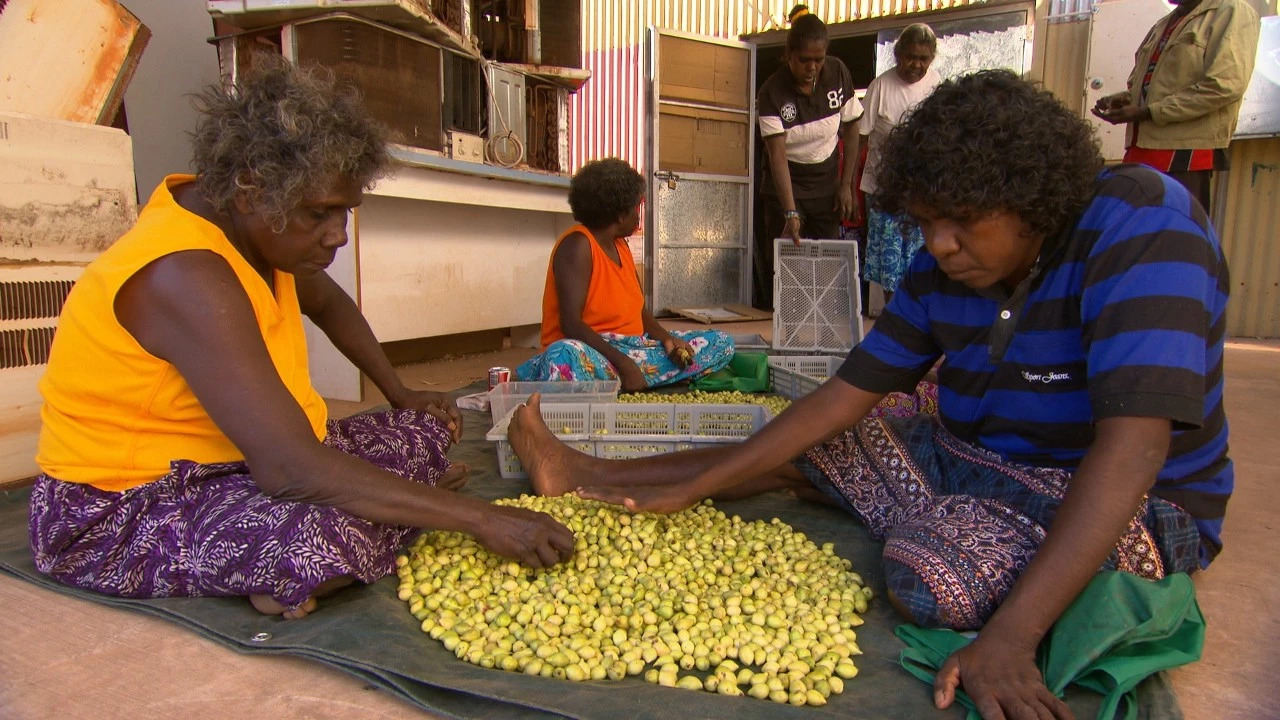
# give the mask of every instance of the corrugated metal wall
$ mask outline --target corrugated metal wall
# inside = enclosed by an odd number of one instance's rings
[[[1083,113],[1084,95],[1089,47],[1090,25],[1088,20],[1044,24],[1040,26],[1045,36],[1043,55],[1035,64],[1043,73],[1042,80],[1045,88],[1055,94],[1068,108],[1078,113]]]
[[[592,72],[592,78],[571,100],[572,134],[571,167],[576,169],[588,160],[613,155],[641,168],[643,162],[644,124],[643,41],[647,26],[725,38],[786,27],[785,17],[795,0],[585,0],[582,9],[584,67]],[[970,0],[808,0],[809,8],[828,23],[970,6]]]
[[[1231,169],[1226,178],[1225,199],[1218,214],[1223,247],[1231,272],[1231,294],[1227,317],[1227,333],[1232,336],[1280,338],[1280,138],[1236,141],[1231,148]]]

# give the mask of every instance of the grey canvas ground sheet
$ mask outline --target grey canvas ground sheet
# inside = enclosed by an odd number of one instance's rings
[[[724,511],[747,519],[779,517],[820,544],[831,541],[878,594],[857,630],[857,641],[865,654],[855,659],[860,673],[823,707],[793,707],[744,697],[736,698],[656,686],[634,676],[619,682],[572,682],[479,668],[457,659],[424,633],[396,595],[397,579],[391,576],[371,585],[348,588],[321,603],[320,611],[298,622],[260,615],[244,599],[228,598],[129,600],[80,591],[53,583],[34,569],[26,535],[27,490],[0,493],[0,570],[55,591],[97,602],[147,613],[179,624],[217,642],[246,653],[284,654],[310,658],[353,674],[434,714],[452,718],[733,718],[741,720],[756,718],[962,718],[959,706],[943,713],[932,709],[930,686],[913,678],[897,664],[902,644],[892,633],[900,620],[885,601],[879,548],[849,516],[835,509],[775,494],[718,505]],[[494,445],[482,439],[490,424],[487,413],[465,412],[466,430],[463,442],[450,453],[451,460],[468,464],[472,472],[465,492],[491,499],[529,492],[527,481],[499,478]],[[1158,718],[1182,717],[1171,689],[1162,673],[1139,687],[1143,717]],[[1072,690],[1066,699],[1079,718],[1093,718],[1099,699],[1087,691]]]

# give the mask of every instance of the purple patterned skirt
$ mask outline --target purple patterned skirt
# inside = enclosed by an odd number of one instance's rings
[[[321,582],[346,575],[369,584],[393,571],[396,551],[417,529],[373,523],[333,507],[275,499],[261,493],[243,462],[204,465],[177,459],[163,478],[119,493],[42,476],[37,479],[30,501],[30,539],[37,569],[66,584],[107,594],[134,598],[268,595],[289,609],[301,605]],[[395,410],[328,421],[325,444],[406,478],[432,486],[450,465],[445,456],[449,442],[447,430],[428,413],[412,410]]]
[[[967,630],[980,628],[997,608],[1040,545],[1067,488],[1071,473],[1065,469],[1032,467],[1005,461],[995,454],[963,442],[944,429],[934,415],[869,418],[843,434],[815,448],[796,464],[807,478],[865,524],[872,538],[885,543],[883,558],[887,586],[921,625]],[[1191,515],[1163,499],[1147,497],[1102,569],[1120,570],[1151,579],[1197,569],[1200,538]]]

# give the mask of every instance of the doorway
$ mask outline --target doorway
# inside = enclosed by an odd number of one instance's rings
[[[827,58],[838,58],[849,69],[858,99],[862,99],[869,85],[876,75],[877,34],[873,32],[831,38],[828,49]],[[771,243],[774,238],[765,238],[765,221],[766,203],[761,199],[765,190],[764,183],[773,182],[762,169],[768,167],[768,157],[757,126],[752,130],[755,134],[755,168],[759,169],[755,174],[752,187],[756,200],[752,205],[754,211],[752,219],[753,238],[762,238]],[[752,92],[757,93],[766,80],[778,71],[785,72],[784,52],[785,48],[785,35],[781,43],[756,46],[756,73]],[[862,307],[867,308],[867,288],[863,282],[862,295]],[[842,25],[832,25],[831,30],[838,30]],[[860,257],[864,248],[859,246]]]

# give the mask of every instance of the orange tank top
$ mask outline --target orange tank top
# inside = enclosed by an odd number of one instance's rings
[[[561,235],[553,248],[544,286],[541,344],[545,348],[554,342],[565,338],[560,319],[560,306],[554,275],[554,257],[561,243],[571,234],[580,233],[588,237],[591,250],[592,270],[583,311],[583,320],[594,332],[638,336],[644,334],[643,318],[644,298],[629,246],[621,239],[615,241],[621,263],[615,263],[600,246],[593,234],[584,225],[576,225]]]
[[[146,352],[116,318],[113,301],[124,283],[146,265],[171,253],[192,250],[212,251],[224,258],[238,278],[250,302],[267,349],[283,383],[307,415],[317,439],[324,439],[327,408],[310,383],[304,332],[293,275],[275,271],[274,292],[216,226],[178,206],[170,189],[195,180],[192,176],[173,175],[164,179],[130,230],[86,268],[68,296],[59,320],[46,371],[38,385],[44,399],[37,461],[45,474],[63,481],[88,484],[107,491],[121,491],[161,478],[169,472],[171,460],[185,459],[204,464],[243,460],[244,456],[214,423],[175,366]]]

